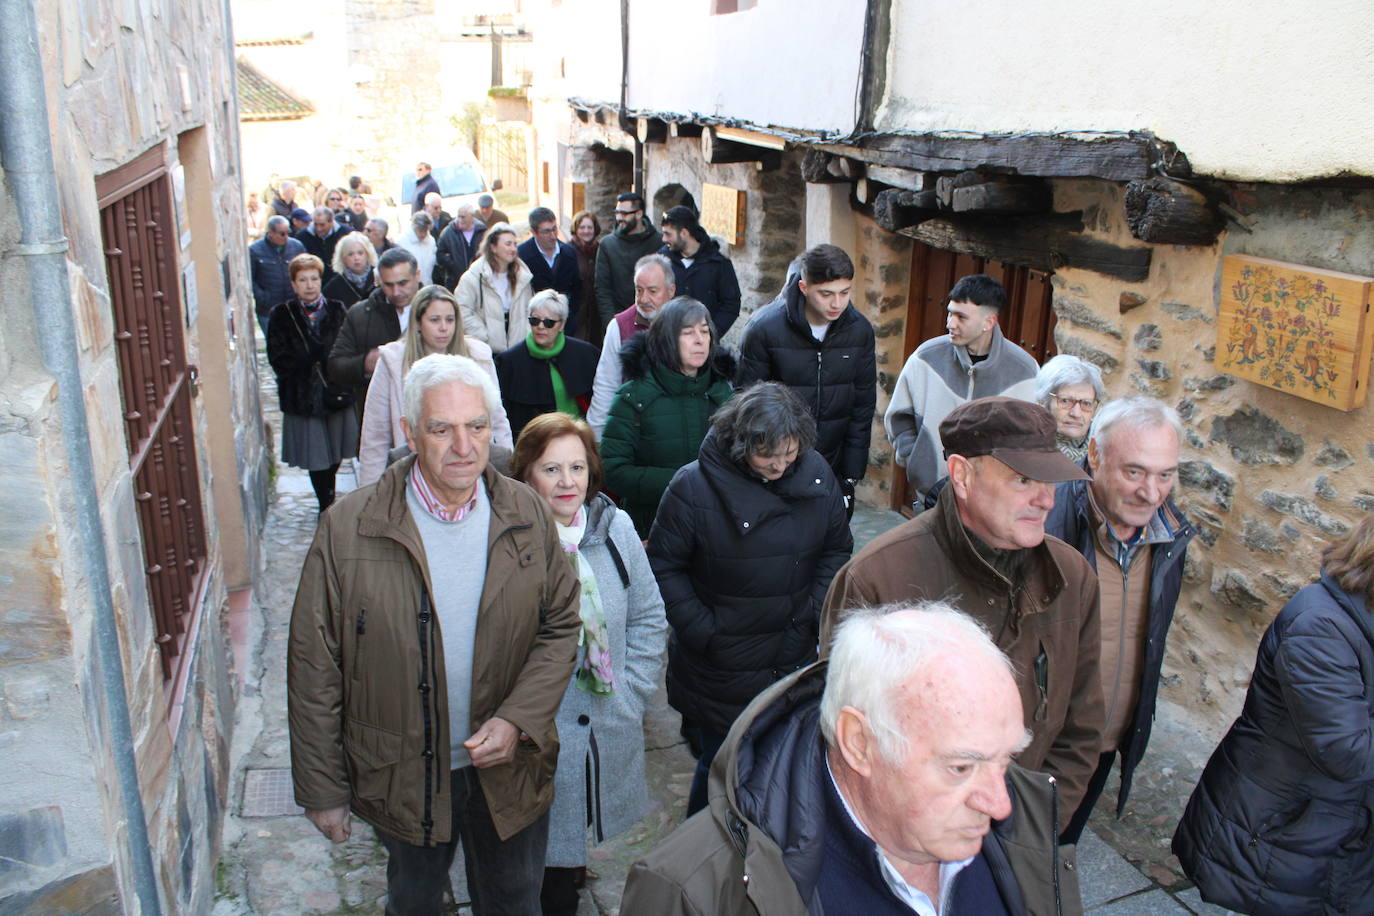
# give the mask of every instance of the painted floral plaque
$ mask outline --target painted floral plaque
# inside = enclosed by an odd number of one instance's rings
[[[1348,412],[1363,404],[1368,385],[1374,323],[1369,320],[1372,278],[1243,255],[1225,257],[1218,323],[1216,365],[1228,374]]]

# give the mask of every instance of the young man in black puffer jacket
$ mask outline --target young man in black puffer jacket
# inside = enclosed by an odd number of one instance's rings
[[[850,257],[837,246],[826,244],[813,247],[802,256],[801,275],[785,288],[780,302],[767,306],[750,323],[741,348],[737,385],[741,390],[760,380],[779,381],[801,397],[817,422],[817,450],[823,456],[842,485],[848,511],[852,517],[854,485],[865,476],[876,402],[875,334],[871,324],[850,302],[854,271]]]

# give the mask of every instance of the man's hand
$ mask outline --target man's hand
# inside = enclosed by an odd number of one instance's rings
[[[369,375],[373,373],[377,362],[379,358],[379,348],[374,348],[365,355],[364,366],[365,372]]]
[[[463,745],[470,751],[473,767],[484,768],[510,763],[514,758],[515,749],[520,736],[519,730],[509,722],[497,717],[491,717]]]
[[[351,831],[351,820],[348,805],[336,808],[319,810],[313,809],[305,809],[305,815],[321,833],[334,843],[342,843],[349,839]]]

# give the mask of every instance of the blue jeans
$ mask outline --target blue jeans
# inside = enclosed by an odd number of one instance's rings
[[[548,832],[548,813],[503,843],[497,834],[473,766],[456,769],[451,772],[453,836],[449,842],[430,847],[412,845],[378,831],[378,835],[388,852],[387,878],[388,888],[387,916],[430,916],[442,912],[442,897],[449,884],[448,874],[461,839],[473,912],[478,916],[541,916],[540,894]]]
[[[691,731],[690,740],[700,751],[688,797],[687,818],[707,807],[708,798],[707,791],[710,767],[727,734],[697,726],[685,726],[684,731]]]

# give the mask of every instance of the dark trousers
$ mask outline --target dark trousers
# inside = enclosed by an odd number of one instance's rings
[[[478,916],[541,916],[540,895],[548,831],[548,813],[503,843],[497,835],[474,768],[469,766],[451,772],[453,837],[448,843],[428,847],[412,845],[377,831],[389,855],[387,870],[388,891],[387,916],[434,916],[442,911],[442,896],[449,884],[448,873],[461,839],[473,912]]]
[[[580,901],[579,890],[585,883],[586,867],[545,867],[544,872],[541,900],[543,916],[576,916]]]
[[[727,734],[698,726],[683,726],[690,745],[698,751],[697,763],[688,797],[687,817],[690,817],[707,806],[708,799],[707,790],[710,767]]]
[[[1077,844],[1097,802],[1103,793],[1116,756],[1116,751],[1100,754],[1098,767],[1091,778],[1082,801],[1060,838],[1060,844]]]

